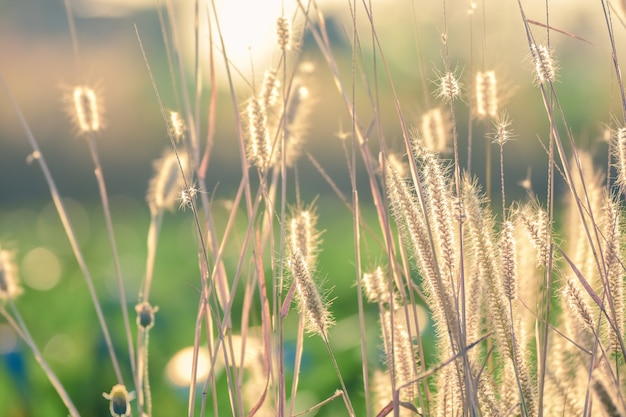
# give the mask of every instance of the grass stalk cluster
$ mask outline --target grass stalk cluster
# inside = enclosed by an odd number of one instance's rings
[[[441,69],[434,69],[415,128],[405,112],[377,27],[377,12],[371,2],[345,1],[353,25],[344,31],[352,49],[349,76],[345,75],[345,59],[336,54],[324,10],[315,0],[298,0],[275,19],[274,63],[250,75],[231,61],[214,1],[192,1],[197,19],[206,19],[212,44],[208,75],[199,63],[205,52],[196,47],[192,72],[185,70],[173,4],[168,0],[157,7],[178,103],[168,110],[142,39],[142,30],[137,27],[137,44],[161,112],[165,140],[163,155],[155,161],[145,203],[149,213],[144,276],[138,294],[127,294],[103,170],[96,144],[106,133],[101,93],[79,79],[66,101],[78,138],[88,145],[100,194],[123,323],[114,323],[107,317],[69,214],[25,115],[1,73],[0,83],[32,149],[31,159],[40,167],[89,292],[114,375],[98,407],[114,417],[162,415],[160,399],[154,396],[150,377],[166,366],[154,359],[155,344],[149,345],[151,331],[159,326],[159,299],[151,291],[160,274],[155,270],[165,213],[178,210],[192,219],[197,271],[194,328],[187,341],[193,347],[188,388],[187,416],[296,416],[317,412],[321,415],[418,416],[626,416],[626,289],[624,200],[626,184],[626,103],[608,118],[612,119],[608,171],[596,168],[591,153],[578,144],[560,99],[558,54],[549,41],[553,33],[576,36],[526,17],[522,0],[517,1],[521,38],[526,40],[529,81],[536,89],[547,128],[537,134],[545,152],[546,189],[535,189],[529,178],[521,184],[528,195],[520,199],[509,198],[505,158],[515,127],[503,95],[500,69],[458,69],[451,46],[461,41],[448,32],[449,0],[441,0]],[[23,340],[72,417],[90,414],[74,405],[72,397],[40,351],[20,313],[22,287],[13,253],[0,244],[0,318]],[[307,200],[307,179],[299,175],[299,166],[311,163],[346,210],[343,237],[355,251],[340,256],[353,265],[353,276],[336,276],[323,263],[320,199]],[[324,168],[324,163],[309,147],[315,109],[327,88],[336,92],[351,128],[338,134],[350,186],[346,191]],[[223,223],[218,223],[209,169],[223,138],[214,137],[218,106],[231,106],[234,117],[230,140],[237,142],[241,175]],[[325,397],[307,405],[301,390],[307,378],[306,354],[315,346],[324,350],[330,387],[319,387]],[[336,305],[352,305],[358,326],[357,369],[343,360],[341,321],[332,311]],[[617,48],[613,3],[599,0],[598,11],[605,19],[612,51]],[[395,120],[382,120],[381,85],[390,86]],[[65,1],[76,65],[81,62],[71,2]],[[485,136],[486,157],[472,160],[472,134]],[[625,97],[618,54],[610,57],[619,97]],[[343,279],[354,288],[349,298],[334,298],[333,289]],[[385,133],[389,125],[399,126],[402,138],[394,143]],[[489,4],[472,4],[467,18],[472,22]],[[316,46],[317,61],[304,56],[305,38]],[[471,168],[483,163],[487,176],[484,187]],[[492,177],[491,146],[497,146],[499,158]],[[229,91],[228,102],[217,102],[217,89]],[[218,81],[215,66],[224,66],[227,81]],[[331,77],[325,85],[317,75],[323,70]],[[356,99],[363,84],[367,93],[363,102]],[[376,214],[368,221],[362,211],[371,208]],[[236,83],[238,76],[246,80],[244,93]],[[564,199],[555,194],[557,188],[566,190]],[[553,13],[546,1],[546,21]],[[128,312],[137,313],[135,328]],[[208,77],[208,97],[202,82]],[[197,46],[199,26],[193,28]]]

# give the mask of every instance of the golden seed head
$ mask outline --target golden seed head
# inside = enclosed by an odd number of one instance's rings
[[[626,189],[626,128],[621,128],[616,131],[613,150],[615,161],[615,167],[617,172],[617,176],[616,183],[622,190]]]
[[[501,242],[501,250],[503,273],[504,292],[509,300],[515,300],[517,297],[517,259],[516,240],[513,233],[514,231],[514,224],[510,221],[505,221],[503,228]]]
[[[475,81],[476,101],[476,114],[480,119],[488,117],[493,118],[497,117],[498,109],[498,102],[496,81],[495,72],[493,71],[488,71],[484,72],[477,72]]]
[[[432,108],[422,115],[420,135],[414,135],[415,138],[421,138],[421,146],[432,152],[444,153],[448,151],[448,144],[451,138],[449,123],[444,114],[440,108]]]
[[[0,301],[5,301],[12,300],[21,294],[22,290],[19,284],[18,272],[17,267],[14,261],[14,253],[10,251],[0,248]]]
[[[535,68],[535,77],[539,84],[542,84],[546,82],[552,82],[555,80],[556,72],[556,66],[550,50],[545,45],[537,44],[533,44],[531,47],[531,52]]]
[[[298,294],[300,312],[305,315],[307,325],[306,328],[310,333],[316,333],[325,334],[326,330],[333,322],[332,317],[327,307],[323,301],[318,288],[314,281],[303,254],[298,248],[293,253],[290,259],[290,266]]]
[[[295,214],[290,223],[290,240],[292,251],[300,250],[307,261],[309,267],[313,266],[310,260],[313,250],[315,232],[314,227],[316,219],[308,210],[304,210]]]
[[[101,111],[101,107],[97,96],[95,92],[92,88],[85,86],[75,86],[72,92],[73,117],[77,126],[79,133],[94,133],[102,129]]]
[[[510,127],[512,124],[512,120],[505,114],[493,121],[495,129],[492,135],[493,139],[493,143],[503,146],[506,143],[514,138],[514,135]]]
[[[175,111],[169,111],[169,129],[171,137],[177,142],[175,143],[180,143],[184,136],[186,130],[186,126],[185,122],[179,113]]]
[[[389,154],[387,158],[387,169],[391,171],[395,175],[401,178],[407,177],[409,172],[408,167],[404,162],[399,159],[398,155],[394,154]]]
[[[277,74],[276,70],[270,68],[265,71],[264,76],[259,95],[260,98],[266,108],[274,105],[279,97],[279,93],[278,89],[280,85],[280,83],[277,78]]]
[[[292,34],[290,21],[285,17],[282,16],[277,18],[276,25],[276,33],[277,43],[280,48],[284,50],[290,50],[292,46],[291,37],[292,39]]]
[[[272,145],[268,129],[267,114],[266,108],[261,100],[253,96],[248,102],[247,106],[248,128],[248,137],[249,141],[248,146],[249,159],[252,164],[261,170],[267,169],[271,164],[273,159],[272,150]]]
[[[461,85],[455,76],[452,72],[449,71],[444,74],[440,76],[439,83],[439,87],[437,93],[438,96],[446,101],[452,101],[460,96],[461,90]]]
[[[169,150],[160,159],[156,161],[154,165],[156,173],[150,182],[147,198],[148,203],[152,211],[167,210],[173,211],[185,185],[184,177],[189,181],[189,164],[188,157],[183,153],[177,153]],[[185,173],[185,177],[181,174],[181,170]]]
[[[287,167],[294,167],[300,156],[310,127],[310,118],[316,99],[311,87],[315,82],[312,75],[315,67],[310,61],[306,61],[298,66],[296,75],[293,80],[291,92],[286,104],[284,112],[286,131],[285,160]]]
[[[391,301],[392,294],[390,292],[388,285],[388,279],[382,268],[379,265],[376,270],[370,273],[364,273],[362,278],[363,286],[366,297],[369,302],[375,303],[379,302],[389,304]]]

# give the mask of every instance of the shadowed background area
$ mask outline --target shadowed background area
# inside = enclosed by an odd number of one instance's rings
[[[170,143],[137,37],[138,31],[165,108],[183,111],[180,73],[172,77],[158,15],[153,1],[74,0],[81,62],[75,60],[63,1],[26,0],[0,3],[0,71],[40,145],[67,206],[89,262],[120,354],[127,361],[119,302],[112,277],[112,264],[88,148],[76,134],[68,114],[68,95],[75,84],[92,84],[103,101],[105,129],[97,135],[98,148],[109,192],[129,304],[133,306],[144,273],[149,212],[144,198],[155,160]],[[0,240],[15,248],[26,291],[17,303],[36,340],[85,415],[109,415],[101,392],[110,390],[113,375],[87,293],[38,165],[27,162],[31,150],[7,94],[0,92]],[[539,142],[547,142],[548,123],[532,74],[533,68],[519,12],[512,2],[483,1],[469,24],[467,1],[450,1],[447,8],[449,54],[465,87],[464,102],[457,102],[457,126],[463,166],[467,160],[470,90],[475,69],[498,70],[503,103],[511,119],[515,140],[505,146],[507,198],[524,197],[519,185],[531,167],[533,185],[539,194],[544,193],[547,158]],[[228,53],[232,60],[236,107],[232,104],[220,46],[215,48],[218,95],[215,140],[206,181],[217,219],[224,223],[241,176],[235,117],[268,66],[279,64],[273,41],[274,24],[281,11],[281,2],[223,1],[217,7]],[[612,124],[609,111],[619,109],[608,40],[601,13],[586,2],[553,1],[549,24],[592,43],[552,31],[549,37],[560,66],[557,90],[576,142],[596,152],[599,164],[606,160],[605,126]],[[177,213],[165,217],[157,260],[153,298],[159,307],[151,347],[154,397],[160,408],[157,415],[180,414],[186,409],[187,388],[176,386],[163,365],[192,343],[198,295],[197,247],[189,214]],[[421,113],[440,103],[432,97],[439,71],[443,70],[441,33],[444,19],[441,3],[430,1],[373,1],[375,25],[406,123],[417,126]],[[304,202],[318,197],[319,226],[326,231],[319,265],[333,287],[332,298],[350,300],[332,309],[339,324],[333,329],[339,362],[345,365],[349,383],[356,384],[360,368],[355,319],[354,267],[351,217],[313,164],[304,156],[297,167]],[[289,65],[309,60],[316,66],[310,91],[314,102],[305,147],[347,196],[351,190],[345,154],[339,136],[350,129],[351,122],[331,74],[302,18],[295,27],[304,33],[297,52],[290,54]],[[0,319],[0,416],[60,416],[68,414],[27,350]],[[390,84],[378,53],[374,70],[369,23],[362,9],[358,9],[360,45],[355,92],[357,113],[363,126],[371,124],[373,92],[378,94],[382,135],[390,149],[401,149],[402,137]],[[349,92],[351,84],[351,19],[347,2],[320,1],[342,79]],[[334,389],[335,378],[320,341],[311,338],[303,372],[311,372],[313,384],[302,381],[302,409],[326,398]],[[174,7],[189,94],[194,93],[193,1],[176,1]],[[203,24],[199,34],[202,73],[201,98],[198,108],[201,141],[206,140],[208,101],[211,87],[208,63],[208,36]],[[485,124],[472,122],[472,170],[484,180]],[[364,216],[376,224],[364,170],[357,166]],[[532,20],[545,21],[543,5],[533,4],[526,11]],[[380,344],[374,333],[369,344],[373,361],[380,360]],[[237,242],[234,238],[232,251],[226,257],[227,267],[237,268]],[[370,137],[373,151],[378,153],[378,129],[373,128]],[[499,187],[499,175],[494,164],[494,187]],[[545,28],[534,28],[545,38]]]

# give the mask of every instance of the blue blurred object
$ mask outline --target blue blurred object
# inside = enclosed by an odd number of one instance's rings
[[[24,415],[32,415],[29,405],[31,400],[29,393],[31,392],[30,387],[30,383],[28,377],[26,360],[24,352],[16,346],[16,349],[0,354],[1,359],[8,376],[18,394]]]

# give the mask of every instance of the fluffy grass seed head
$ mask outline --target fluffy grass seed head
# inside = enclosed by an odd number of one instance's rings
[[[262,171],[271,166],[272,161],[276,159],[273,153],[272,145],[268,127],[267,109],[262,100],[256,97],[251,97],[248,101],[246,108],[248,127],[248,156],[250,163]]]
[[[614,138],[614,144],[613,149],[615,164],[617,175],[616,183],[622,191],[626,190],[626,127],[622,127],[615,132]]]
[[[417,384],[410,382],[416,380],[417,376],[416,369],[417,358],[413,349],[413,343],[406,327],[395,318],[395,314],[402,314],[400,309],[394,312],[394,317],[393,321],[391,311],[385,311],[381,313],[383,338],[385,351],[389,367],[395,369],[392,373],[396,379],[396,385],[406,385],[400,392],[402,398],[412,401],[416,397],[417,391]]]
[[[390,294],[388,277],[383,268],[379,266],[372,272],[363,274],[362,280],[364,292],[368,301],[374,303],[378,303],[389,304],[394,294]]]
[[[319,232],[316,227],[317,221],[317,215],[312,204],[308,209],[294,210],[289,223],[289,244],[292,252],[299,250],[304,257],[308,268],[311,269],[315,267],[317,260],[317,255],[321,241]]]
[[[150,180],[147,196],[147,201],[152,211],[156,211],[166,210],[173,211],[185,185],[184,177],[185,178],[189,181],[189,163],[188,158],[185,153],[176,153],[171,150],[167,150],[163,156],[154,163],[155,173],[154,177]],[[185,177],[181,173],[181,167]]]
[[[495,71],[491,70],[483,72],[480,71],[476,73],[475,82],[476,108],[476,114],[479,119],[492,118],[497,117],[498,111],[498,93],[497,89]]]
[[[179,112],[173,111],[169,111],[169,132],[172,138],[174,138],[175,142],[179,143],[183,140],[186,130],[187,130],[185,121],[181,116]]]
[[[300,250],[296,249],[290,257],[289,265],[294,281],[298,295],[298,300],[300,313],[305,315],[306,323],[306,330],[311,333],[318,333],[323,336],[326,334],[326,330],[333,324],[332,316],[326,304],[323,300],[319,290],[313,279],[312,275],[309,268],[306,263],[306,259]]]
[[[547,46],[539,44],[532,44],[530,48],[531,50],[531,54],[535,68],[535,78],[538,84],[543,84],[546,82],[554,82],[556,77],[556,72],[558,68],[550,50]]]
[[[441,99],[447,102],[453,101],[461,95],[462,84],[458,80],[457,76],[455,75],[454,71],[448,70],[446,72],[438,74],[436,96]]]
[[[278,79],[276,70],[272,68],[269,68],[265,71],[259,94],[260,99],[266,108],[273,106],[277,101],[279,97],[279,89],[280,83]]]
[[[197,195],[200,190],[195,182],[192,184],[182,188],[180,195],[179,202],[180,200],[179,209],[185,210],[185,208],[193,208],[194,203]]]
[[[130,401],[136,397],[133,391],[129,393],[124,385],[116,384],[111,389],[110,393],[104,393],[102,394],[104,398],[110,401],[110,412],[112,417],[127,417],[131,415]]]
[[[494,129],[492,135],[493,139],[492,142],[500,146],[502,146],[506,143],[513,139],[515,136],[510,128],[512,124],[512,120],[511,120],[506,112],[496,118],[493,123]]]
[[[68,96],[69,107],[68,112],[72,120],[76,127],[78,134],[96,133],[102,130],[104,126],[103,121],[103,108],[100,96],[94,88],[84,85],[80,85],[72,88]]]
[[[310,120],[317,97],[311,92],[316,90],[314,74],[316,67],[312,61],[305,61],[298,65],[297,71],[292,84],[291,93],[286,104],[285,112],[286,128],[286,143],[285,158],[287,167],[294,167],[302,153],[302,149],[310,129]]]
[[[500,245],[502,266],[503,270],[503,276],[504,292],[507,298],[512,301],[517,298],[517,257],[516,240],[514,234],[514,224],[510,221],[506,221],[503,226]]]
[[[400,178],[404,178],[408,177],[409,173],[409,168],[406,163],[404,163],[398,155],[394,153],[389,153],[387,156],[387,169],[392,171],[391,172]],[[418,135],[411,135],[411,137],[415,137]]]
[[[0,302],[14,299],[21,294],[22,290],[19,285],[18,270],[14,260],[14,253],[5,249],[0,246]]]
[[[283,50],[288,51],[292,49],[292,30],[290,21],[286,17],[282,16],[277,18],[276,23],[276,38],[278,46]]]
[[[573,315],[587,331],[594,332],[595,322],[592,311],[584,295],[575,283],[575,278],[571,278],[566,280],[563,292],[564,299],[567,300],[570,311]]]
[[[448,115],[443,112],[441,108],[437,107],[429,110],[422,115],[421,120],[421,129],[418,135],[412,135],[416,138],[420,138],[423,147],[430,151],[440,153],[447,153],[450,149],[449,144],[452,136],[451,133],[451,126]]]

